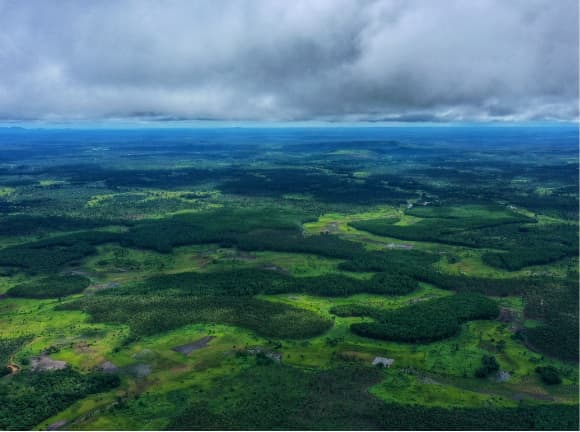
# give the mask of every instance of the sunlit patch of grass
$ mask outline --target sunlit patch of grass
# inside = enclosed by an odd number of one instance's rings
[[[400,210],[394,207],[388,206],[383,207],[378,207],[370,211],[366,212],[352,214],[328,213],[320,216],[316,222],[310,222],[303,225],[305,232],[309,234],[316,234],[321,232],[328,231],[328,227],[336,225],[336,231],[340,233],[349,233],[353,229],[346,224],[352,221],[390,217],[402,214]]]
[[[0,338],[10,338],[24,336],[28,336],[32,338],[15,356],[16,362],[23,364],[24,360],[50,349],[53,358],[66,361],[73,366],[83,370],[89,370],[102,362],[105,356],[127,333],[127,327],[90,323],[86,314],[76,311],[54,311],[54,306],[60,303],[56,300],[39,300],[7,299],[0,302]]]
[[[2,187],[0,187],[0,197],[6,197],[12,195],[15,191],[16,189],[12,187],[8,187],[4,186]]]
[[[411,373],[405,373],[400,370],[394,369],[384,371],[385,379],[370,389],[370,393],[386,402],[408,404],[417,404],[426,406],[453,407],[509,406],[517,406],[515,402],[505,398],[480,393],[459,388],[439,382],[432,378],[426,377],[419,377]]]
[[[44,179],[39,181],[39,185],[42,187],[50,187],[50,186],[66,184],[68,182],[61,180],[48,179]]]

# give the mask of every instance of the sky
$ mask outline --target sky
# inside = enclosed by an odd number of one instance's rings
[[[204,122],[347,123],[352,124],[498,122],[578,122],[578,97],[578,0],[209,0],[114,0],[68,1],[0,0],[0,124],[15,124],[29,122],[137,122],[161,123]]]

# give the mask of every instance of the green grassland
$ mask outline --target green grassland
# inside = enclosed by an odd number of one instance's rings
[[[67,164],[44,163],[31,152],[16,163],[0,161],[0,320],[0,402],[11,409],[0,410],[0,429],[46,429],[51,426],[69,430],[271,429],[578,429],[578,246],[576,153],[550,156],[552,165],[542,165],[543,146],[525,160],[490,147],[487,154],[441,144],[438,157],[419,145],[405,142],[323,142],[316,146],[240,143],[236,148],[220,145],[135,143],[118,149],[95,146],[79,151],[65,150]],[[550,366],[556,371],[561,383],[547,384],[535,369]],[[498,367],[481,378],[476,373],[490,356]],[[18,412],[41,397],[47,400],[19,418]],[[390,367],[373,366],[376,357],[394,360]]]

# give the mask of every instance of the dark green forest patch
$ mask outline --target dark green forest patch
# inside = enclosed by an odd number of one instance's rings
[[[34,274],[58,272],[68,265],[73,265],[96,251],[95,245],[119,240],[119,235],[111,232],[97,231],[86,231],[73,234],[59,236],[15,246],[11,246],[0,250],[0,266],[15,268]]]
[[[191,244],[206,243],[228,243],[239,234],[255,230],[273,229],[280,230],[299,231],[301,223],[309,219],[305,214],[290,210],[274,208],[233,209],[225,208],[210,212],[180,214],[170,217],[138,224],[122,237],[124,243],[131,246],[156,250],[160,252],[171,252],[173,247]]]
[[[175,291],[185,294],[199,296],[248,296],[264,294],[301,293],[323,296],[348,296],[361,293],[400,295],[408,294],[418,288],[418,282],[411,277],[398,273],[379,273],[368,280],[356,279],[341,275],[327,275],[299,278],[272,271],[253,268],[239,270],[207,273],[189,272],[157,276],[149,279],[139,286],[119,288],[110,294],[151,294]]]
[[[14,297],[35,298],[41,299],[46,298],[54,298],[67,296],[73,294],[80,293],[90,285],[90,280],[80,275],[56,275],[42,278],[35,281],[27,282],[16,286],[8,290],[7,294]]]
[[[396,205],[405,203],[407,199],[415,198],[417,195],[415,191],[402,191],[401,189],[392,187],[384,182],[382,178],[372,176],[366,179],[355,178],[351,173],[329,173],[314,169],[279,168],[275,169],[251,170],[242,170],[230,179],[221,184],[220,189],[224,192],[234,194],[261,197],[278,197],[285,194],[306,193],[313,195],[320,202],[336,202],[360,205],[367,204],[387,203]]]
[[[577,275],[573,276],[568,280],[557,280],[545,278],[531,279],[524,293],[524,313],[526,317],[542,321],[540,326],[524,330],[523,337],[530,347],[553,357],[572,362],[578,362],[579,356],[578,342],[579,338],[579,305]]]
[[[10,362],[12,357],[26,342],[30,340],[30,337],[19,337],[15,338],[0,338],[0,377],[12,373],[12,370],[7,367]]]
[[[115,388],[120,384],[120,378],[115,375],[95,373],[84,375],[70,369],[38,373],[27,371],[16,374],[7,380],[0,380],[0,430],[30,430],[43,420],[56,414],[74,402],[91,394],[102,392]]]
[[[220,323],[238,326],[251,330],[260,335],[268,337],[297,339],[313,337],[322,334],[332,326],[332,322],[312,312],[279,303],[270,302],[249,297],[201,297],[181,295],[151,295],[145,296],[119,295],[97,295],[80,299],[57,307],[62,310],[81,310],[91,315],[92,319],[97,322],[109,322],[129,325],[133,334],[137,336],[151,335],[174,329],[195,323]]]
[[[42,232],[83,230],[117,224],[121,224],[123,221],[88,218],[78,218],[62,216],[38,216],[18,214],[7,216],[0,218],[0,236],[15,236],[30,235]]]
[[[367,220],[363,221],[350,222],[349,226],[374,234],[407,240],[433,242],[474,247],[482,247],[487,245],[478,233],[479,229],[509,224],[534,222],[533,219],[517,215],[504,215],[506,216],[491,219],[486,217],[454,218],[443,219],[437,218],[423,219],[411,225],[395,225],[397,221],[392,218]]]
[[[492,266],[512,271],[531,265],[546,264],[568,256],[576,256],[578,252],[578,226],[568,224],[532,225],[533,219],[514,214],[489,218],[481,216],[470,218],[434,218],[423,219],[414,224],[402,226],[395,225],[393,219],[378,219],[354,222],[348,224],[355,228],[375,234],[408,240],[433,242],[479,248],[488,248],[504,250],[506,252],[488,252],[483,254],[483,261]]]
[[[411,306],[392,311],[380,311],[370,308],[365,313],[377,321],[373,323],[357,323],[351,325],[351,330],[358,335],[371,338],[405,342],[429,342],[453,336],[458,332],[461,323],[472,320],[497,318],[499,311],[497,304],[492,300],[477,294],[458,294],[458,295],[420,302]],[[358,315],[366,314],[359,308],[352,310]],[[341,310],[337,312],[345,313],[347,311]]]
[[[578,425],[578,407],[570,405],[550,405],[515,408],[502,408],[452,409],[385,403],[369,394],[367,389],[382,378],[380,370],[369,368],[340,368],[327,371],[311,372],[271,363],[269,366],[257,366],[247,369],[237,376],[225,378],[209,393],[204,394],[204,401],[189,400],[185,394],[180,394],[181,405],[186,407],[171,420],[168,426],[169,430],[248,429],[274,430],[279,429],[304,430],[448,430],[452,429],[471,430],[520,430],[524,429],[537,430],[552,429],[575,430]]]

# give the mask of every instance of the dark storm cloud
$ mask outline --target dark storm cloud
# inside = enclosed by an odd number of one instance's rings
[[[578,116],[578,4],[576,0],[495,0],[273,1],[54,1],[0,0],[0,118],[60,120],[118,118],[259,120],[401,121],[524,120],[575,120]]]

